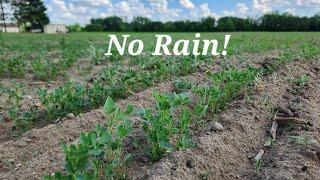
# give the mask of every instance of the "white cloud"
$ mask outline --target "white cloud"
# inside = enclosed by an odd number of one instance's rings
[[[75,4],[79,4],[87,6],[94,6],[98,7],[99,6],[112,7],[112,3],[108,0],[71,0],[71,3]]]
[[[59,9],[56,9],[64,12],[68,12],[68,10],[64,1],[62,0],[52,0],[53,4]]]
[[[149,4],[150,2],[153,17],[157,17],[156,18],[161,20],[164,21],[176,20],[179,16],[182,11],[181,9],[170,8],[169,9],[167,0],[149,0]]]
[[[246,16],[248,14],[249,8],[245,5],[247,4],[241,3],[237,3],[236,6],[236,12],[240,14],[242,16]]]
[[[253,0],[252,2],[252,6],[253,12],[255,15],[259,15],[272,11],[287,12],[292,13],[297,15],[310,16],[311,16],[320,11],[320,0]]]
[[[107,11],[108,14],[115,15],[126,18],[129,22],[130,21],[136,16],[141,16],[151,18],[151,10],[145,7],[143,3],[139,0],[129,0],[127,1],[121,1],[115,4],[114,7],[115,8],[109,8]]]
[[[272,9],[270,4],[269,2],[271,1],[265,0],[253,0],[253,8],[254,10],[262,13],[266,13],[271,11]]]
[[[127,13],[130,12],[130,8],[129,3],[125,1],[122,1],[116,4],[116,8],[118,8]]]
[[[235,7],[235,10],[223,10],[222,13],[223,16],[234,16],[244,18],[248,16],[249,8],[245,5],[247,4],[241,3],[237,3]]]
[[[218,18],[218,15],[214,13],[209,9],[208,4],[209,3],[205,3],[201,5],[200,6],[200,13],[202,17],[206,17],[210,16],[213,17]]]
[[[169,3],[175,1],[173,0],[46,0],[46,5],[48,9],[47,11],[53,23],[64,23],[69,24],[78,22],[82,24],[85,24],[89,22],[90,18],[97,18],[115,15],[123,18],[129,21],[133,19],[133,17],[142,16],[156,20],[167,21],[191,19],[192,20],[196,20],[200,18],[209,16],[217,18],[223,16],[252,17],[258,17],[263,14],[272,11],[278,10],[280,13],[285,12],[289,12],[298,15],[313,16],[316,12],[320,12],[320,0],[252,0],[250,5],[248,2],[244,3],[234,3],[233,8],[232,6],[227,9],[222,9],[217,12],[211,10],[208,3],[197,4],[198,1],[188,0],[175,0],[180,3],[181,7],[171,7]]]
[[[188,9],[194,9],[195,7],[193,3],[189,0],[180,0],[180,4],[184,7]]]
[[[320,4],[320,0],[307,0],[301,1],[303,0],[297,0],[297,5],[301,5],[312,6],[318,6],[319,9]]]

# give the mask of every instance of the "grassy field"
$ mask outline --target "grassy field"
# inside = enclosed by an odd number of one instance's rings
[[[265,133],[266,129],[279,113],[285,114],[291,118],[308,120],[309,116],[289,114],[286,109],[277,105],[290,100],[284,100],[281,93],[286,90],[296,98],[308,89],[310,103],[318,105],[316,93],[320,90],[318,69],[320,50],[320,33],[316,32],[294,33],[241,32],[239,33],[201,33],[202,39],[216,39],[223,43],[225,34],[231,34],[227,57],[197,56],[152,56],[157,33],[130,33],[132,39],[144,40],[146,53],[139,56],[104,56],[108,46],[108,33],[76,33],[61,35],[31,34],[0,34],[0,143],[2,151],[0,166],[1,178],[19,177],[24,179],[36,174],[36,180],[49,173],[48,179],[65,177],[95,179],[130,179],[139,178],[139,171],[154,170],[148,176],[158,178],[179,177],[212,179],[212,171],[217,170],[211,165],[205,169],[197,166],[195,160],[199,164],[213,163],[214,157],[208,158],[208,162],[202,162],[198,156],[191,160],[185,152],[198,151],[201,137],[205,137],[206,131],[213,131],[217,134],[222,131],[233,137],[233,131],[222,126],[227,126],[241,134],[233,138],[248,146],[238,148],[250,148],[258,151],[265,142],[255,143],[244,140],[248,133],[255,142],[264,138],[270,143],[276,143]],[[235,127],[228,121],[223,122],[221,117],[224,113],[231,114],[232,104],[237,101],[243,103],[239,111],[249,104],[256,109],[266,109],[251,117],[238,117],[252,130],[245,132],[237,131],[240,125]],[[187,169],[197,169],[193,172],[181,167],[175,172],[165,168],[161,170],[154,168],[154,162],[160,162],[160,167],[166,167],[164,162],[170,152],[183,162],[187,159]],[[243,178],[266,177],[255,173],[260,170],[262,160],[257,158],[254,166],[248,162],[243,166],[254,170],[246,172],[242,169],[233,170],[234,174],[227,177],[234,179],[233,175]],[[306,142],[312,144],[319,144],[319,131],[311,137],[303,136],[299,130],[299,136],[295,136],[296,142]],[[173,39],[194,39],[194,33],[160,33],[172,35]],[[226,156],[226,161],[234,163],[232,167],[237,167],[232,158],[241,158],[241,153],[231,151],[230,159]],[[15,148],[19,144],[29,138],[30,134],[35,136],[27,147]],[[255,127],[249,118],[265,119]],[[226,167],[220,172],[231,171],[218,160],[219,167]],[[320,122],[318,117],[310,122],[316,127]],[[315,116],[319,115],[318,107],[309,112]],[[313,172],[308,175],[300,176],[311,178],[320,172]],[[47,160],[53,153],[55,158],[48,164]],[[216,145],[222,152],[227,146]],[[92,123],[84,128],[81,123]],[[223,50],[223,44],[219,44],[219,51]],[[42,152],[35,155],[29,151]],[[202,158],[206,158],[206,154],[200,153]],[[16,154],[24,156],[22,161]],[[294,86],[293,93],[288,86]],[[174,174],[166,176],[163,172]],[[268,168],[263,171],[269,174]],[[289,164],[294,160],[288,159]],[[232,145],[237,149],[237,144]],[[41,136],[41,132],[47,135]]]

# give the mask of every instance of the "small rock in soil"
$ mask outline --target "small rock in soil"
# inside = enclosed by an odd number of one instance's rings
[[[32,140],[28,138],[26,138],[25,141],[29,143],[33,141]]]
[[[177,170],[177,167],[176,166],[172,166],[171,169],[173,170]]]
[[[308,166],[304,165],[305,166],[302,166],[301,170],[303,171],[307,171],[308,170]]]
[[[186,163],[186,166],[189,168],[194,168],[195,166],[193,159],[188,159]]]
[[[220,123],[216,122],[212,125],[211,130],[219,132],[224,130],[223,126],[220,124]]]
[[[73,113],[68,113],[70,114],[67,114],[66,118],[69,119],[69,120],[74,118],[75,117]]]
[[[310,131],[309,126],[304,126],[304,130],[306,131]]]
[[[282,98],[286,99],[290,99],[290,96],[287,94],[286,94],[282,96],[284,97]]]
[[[288,117],[293,117],[294,115],[290,109],[285,109],[285,113],[286,113]]]
[[[33,99],[32,96],[26,96],[25,98],[28,100],[32,100]]]

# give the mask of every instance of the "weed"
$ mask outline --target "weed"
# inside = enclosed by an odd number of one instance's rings
[[[308,136],[291,136],[290,138],[296,143],[302,145],[304,145],[306,147],[309,145],[314,144],[316,141],[310,137]]]
[[[16,57],[12,57],[8,60],[6,61],[4,67],[5,65],[5,69],[8,73],[10,78],[11,77],[20,78],[24,77],[24,76],[26,72],[26,67],[25,56],[20,56]]]
[[[192,85],[190,81],[184,80],[174,80],[173,83],[174,90],[176,93],[180,93],[185,92],[193,87],[192,86]]]
[[[26,86],[22,85],[24,84],[18,83],[13,82],[12,86],[9,88],[3,88],[2,91],[3,94],[7,94],[8,95],[8,99],[7,103],[10,105],[15,105],[13,106],[19,107],[20,105],[20,103],[23,99],[24,94],[25,96],[25,91],[22,89]]]
[[[270,137],[269,137],[266,142],[265,145],[265,146],[270,147],[272,148],[274,145],[276,141],[274,140],[276,139],[274,139]]]
[[[208,170],[209,171],[202,172],[200,175],[200,180],[207,180],[208,179],[211,174],[212,176],[212,171]]]
[[[96,49],[92,44],[91,46],[90,44],[89,49],[90,56],[92,60],[95,65],[100,65],[105,58],[104,54],[104,50],[102,49]]]
[[[198,87],[193,90],[202,98],[202,104],[196,108],[198,112],[202,112],[199,114],[203,114],[203,110],[207,110],[206,105],[211,108],[209,110],[214,113],[218,113],[219,111],[224,109],[228,102],[241,95],[246,96],[249,92],[249,85],[251,87],[260,71],[257,69],[252,68],[248,68],[248,70],[244,71],[239,71],[235,69],[214,74],[213,75],[209,74],[212,80],[212,85],[204,87]]]
[[[295,84],[299,86],[305,86],[309,80],[309,76],[305,75],[303,75],[299,77],[294,80]]]
[[[55,62],[51,61],[45,61],[43,55],[40,56],[40,57],[35,60],[31,63],[32,69],[34,73],[35,78],[43,81],[54,80],[56,80],[59,72],[58,67],[58,66]]]
[[[42,103],[46,108],[48,112],[49,119],[53,119],[60,118],[65,116],[69,113],[71,112],[75,114],[79,114],[79,113],[83,112],[86,106],[85,100],[86,90],[84,87],[79,84],[70,82],[69,82],[65,84],[65,85],[58,88],[49,93],[46,89],[39,89],[38,94]]]
[[[261,167],[261,162],[262,164],[261,159],[258,160],[257,161],[256,159],[255,164],[256,173],[257,175]]]

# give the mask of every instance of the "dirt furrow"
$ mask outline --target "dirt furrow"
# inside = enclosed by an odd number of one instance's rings
[[[306,83],[299,85],[293,81],[291,87],[287,91],[286,99],[283,103],[281,109],[285,109],[287,113],[278,115],[287,118],[298,118],[303,120],[308,124],[297,124],[293,122],[281,125],[278,130],[277,137],[273,145],[267,150],[265,155],[262,159],[261,167],[256,176],[253,172],[248,173],[247,176],[257,179],[320,179],[320,107],[319,105],[320,101],[320,85],[320,73],[316,70],[320,63],[317,61],[312,62],[307,62],[303,64],[295,63],[291,64],[288,68],[295,68],[294,72],[290,73],[283,72],[289,78],[295,77],[296,78],[307,75],[309,77]]]

